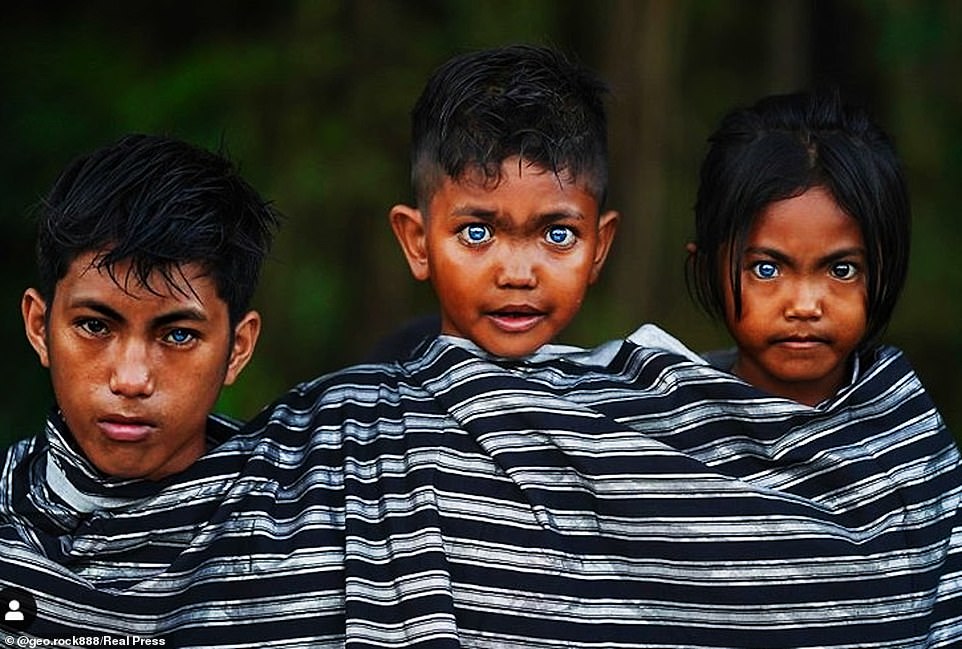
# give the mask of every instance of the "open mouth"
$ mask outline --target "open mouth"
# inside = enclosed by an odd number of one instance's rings
[[[545,313],[526,306],[519,307],[510,307],[490,312],[487,315],[498,328],[506,332],[515,333],[527,331],[533,328],[546,317]]]

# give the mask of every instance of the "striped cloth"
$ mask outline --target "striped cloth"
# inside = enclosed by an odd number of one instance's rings
[[[358,365],[299,386],[175,478],[159,484],[100,480],[65,442],[61,423],[53,419],[44,437],[13,446],[4,457],[0,481],[0,586],[18,585],[35,595],[38,614],[27,632],[45,638],[103,634],[161,638],[168,647],[497,647],[502,648],[945,647],[962,645],[962,485],[958,448],[901,353],[883,347],[851,386],[816,409],[760,394],[735,378],[677,355],[624,341],[585,354],[542,355],[522,363],[487,359],[442,337],[415,360],[394,365]]]

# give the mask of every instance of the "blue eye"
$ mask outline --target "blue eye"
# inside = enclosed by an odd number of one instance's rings
[[[470,224],[463,227],[458,233],[458,237],[467,243],[472,244],[480,244],[485,242],[492,237],[491,230],[489,226],[481,224]]]
[[[852,279],[857,275],[858,271],[856,264],[849,262],[839,262],[832,264],[830,269],[830,273],[835,279],[846,280]]]
[[[165,339],[176,345],[184,345],[189,343],[196,339],[195,333],[189,330],[179,328],[172,330],[166,334]]]
[[[761,279],[773,279],[779,275],[779,271],[778,267],[775,263],[767,261],[760,261],[751,265],[751,272],[757,277]]]
[[[560,226],[551,226],[546,230],[545,237],[548,242],[554,245],[562,247],[569,247],[575,244],[576,236],[570,227]]]

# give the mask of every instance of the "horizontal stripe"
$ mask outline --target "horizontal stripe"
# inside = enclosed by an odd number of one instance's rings
[[[412,362],[351,367],[296,387],[244,427],[215,416],[208,425],[215,447],[185,472],[158,483],[105,478],[74,452],[62,420],[53,413],[44,434],[15,445],[0,459],[0,585],[27,588],[37,600],[38,618],[27,632],[47,638],[100,633],[157,637],[176,647],[492,647],[506,648],[946,647],[962,643],[962,482],[958,450],[918,379],[897,349],[880,348],[853,383],[816,409],[760,393],[730,375],[672,354],[628,342],[566,357],[541,354],[526,361],[494,360],[442,337]]]

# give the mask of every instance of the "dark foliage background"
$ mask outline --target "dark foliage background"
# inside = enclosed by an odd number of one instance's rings
[[[848,95],[869,105],[899,144],[912,188],[915,219],[910,281],[887,340],[906,349],[954,430],[962,427],[962,373],[960,228],[955,226],[962,175],[962,86],[955,75],[962,60],[962,14],[952,0],[908,3],[897,0],[594,0],[341,0],[60,2],[6,3],[0,9],[0,212],[2,332],[7,343],[0,411],[0,445],[37,431],[51,400],[46,374],[25,342],[19,312],[20,293],[33,281],[31,209],[69,158],[132,131],[169,133],[215,149],[224,144],[248,178],[288,216],[256,301],[267,326],[256,357],[238,384],[225,392],[220,407],[245,418],[293,384],[359,359],[375,341],[411,316],[434,309],[430,291],[410,278],[385,221],[390,205],[411,199],[407,179],[408,111],[430,71],[448,57],[466,50],[520,41],[556,45],[601,71],[611,84],[612,205],[625,215],[612,260],[565,341],[587,345],[622,336],[644,321],[657,322],[699,350],[728,344],[724,331],[699,314],[687,296],[683,279],[684,243],[689,235],[697,168],[707,136],[723,111],[771,92],[785,92],[819,83],[838,83]]]

